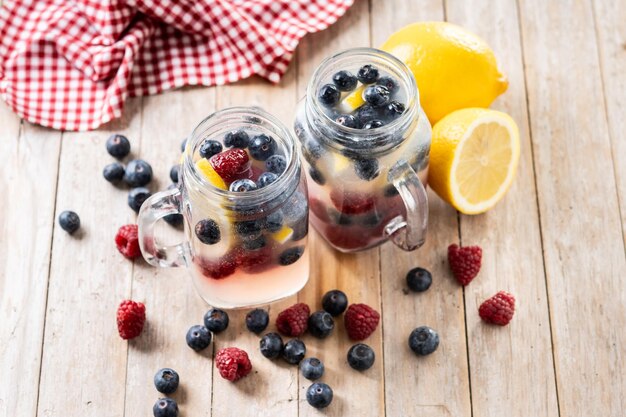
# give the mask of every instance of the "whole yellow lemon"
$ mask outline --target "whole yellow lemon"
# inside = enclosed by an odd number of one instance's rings
[[[499,71],[495,56],[492,50],[481,38],[459,26],[445,22],[418,22],[402,28],[390,36],[381,48],[397,57],[409,67],[415,77],[420,95],[420,103],[432,125],[454,110],[471,107],[488,107],[496,97],[506,91],[508,84],[506,77]]]

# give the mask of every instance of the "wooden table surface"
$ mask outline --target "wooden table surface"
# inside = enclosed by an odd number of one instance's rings
[[[123,119],[88,133],[57,132],[25,123],[0,104],[0,292],[0,417],[73,416],[133,417],[151,415],[151,406],[158,397],[151,380],[157,369],[170,366],[180,372],[182,383],[176,395],[183,416],[304,416],[321,414],[307,404],[304,393],[309,384],[296,369],[261,357],[256,337],[243,328],[244,311],[231,312],[231,324],[207,354],[195,354],[183,342],[188,326],[200,323],[207,306],[195,295],[184,270],[156,270],[142,261],[128,262],[114,248],[113,236],[120,225],[134,222],[135,215],[126,204],[126,191],[111,186],[101,178],[101,168],[112,160],[103,144],[111,132],[121,132],[131,138],[133,154],[152,162],[157,180],[154,189],[167,187],[169,167],[177,161],[179,143],[202,118],[217,109],[238,105],[260,105],[291,125],[293,111],[316,65],[325,57],[344,48],[380,44],[392,31],[413,21],[444,19],[464,26],[482,36],[495,49],[511,87],[492,107],[509,112],[521,128],[522,154],[517,178],[505,199],[489,213],[477,216],[461,216],[431,193],[429,237],[424,248],[406,254],[389,245],[353,256],[335,253],[313,232],[311,236],[313,274],[306,288],[297,295],[269,307],[270,315],[299,300],[317,309],[324,291],[340,287],[354,302],[365,302],[382,311],[382,324],[367,341],[376,351],[375,367],[361,374],[348,368],[345,357],[350,344],[341,324],[325,342],[305,336],[308,352],[326,362],[324,381],[333,386],[336,398],[324,414],[331,416],[625,416],[626,412],[626,263],[625,251],[626,197],[626,3],[622,0],[514,1],[358,0],[346,16],[328,30],[304,39],[286,76],[276,87],[256,78],[225,87],[184,89],[128,101]],[[464,289],[453,281],[445,261],[447,245],[453,242],[481,245],[485,254],[479,277]],[[214,350],[234,344],[250,352],[255,373],[236,384],[221,379],[210,361]],[[145,302],[149,323],[140,338],[128,343],[118,337],[115,322],[116,305],[125,297]],[[511,324],[503,328],[484,325],[476,312],[480,302],[500,290],[509,290],[518,298],[517,311]],[[437,329],[442,341],[437,353],[425,358],[415,357],[406,346],[409,332],[421,324]],[[407,294],[403,278],[408,268],[421,265],[434,273],[434,285],[424,294]],[[66,208],[79,212],[84,231],[72,238],[58,228],[56,217]]]

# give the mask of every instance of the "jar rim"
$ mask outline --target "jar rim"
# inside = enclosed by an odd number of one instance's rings
[[[269,202],[287,191],[289,183],[300,168],[300,162],[299,151],[292,133],[281,121],[260,107],[254,106],[249,107],[239,106],[227,108],[214,112],[202,120],[194,129],[188,137],[187,144],[184,151],[184,165],[195,182],[201,186],[199,192],[220,197],[225,201],[242,207]],[[195,151],[203,141],[211,136],[210,132],[238,129],[247,126],[261,126],[266,125],[272,128],[273,133],[284,143],[287,162],[287,166],[275,181],[262,188],[243,193],[224,190],[213,185],[195,167],[194,155]],[[297,187],[297,181],[294,181],[294,188]]]
[[[366,47],[359,47],[341,51],[324,59],[316,69],[307,87],[307,102],[311,103],[312,110],[316,117],[324,122],[341,134],[333,138],[332,143],[349,147],[367,142],[368,146],[380,144],[388,144],[390,130],[402,129],[410,124],[413,119],[419,116],[420,105],[419,100],[419,91],[414,76],[408,67],[396,57],[385,51],[379,49]],[[390,123],[377,128],[367,130],[347,127],[338,123],[323,110],[323,106],[318,100],[317,89],[324,83],[328,83],[327,77],[330,68],[338,62],[352,60],[358,57],[370,57],[384,62],[399,75],[406,89],[407,96],[406,111],[399,117]]]

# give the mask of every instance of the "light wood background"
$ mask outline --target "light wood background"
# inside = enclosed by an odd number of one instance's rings
[[[250,352],[255,372],[235,385],[220,378],[211,363],[212,352],[196,355],[185,345],[184,336],[189,325],[200,323],[207,306],[194,294],[184,270],[155,270],[141,261],[131,263],[118,254],[112,239],[119,225],[134,222],[134,213],[126,206],[126,191],[111,186],[101,178],[101,168],[111,160],[103,145],[111,132],[121,132],[131,138],[133,154],[151,162],[157,179],[153,189],[166,187],[170,166],[177,161],[180,141],[209,112],[233,105],[261,105],[290,126],[294,109],[316,65],[327,55],[353,46],[378,45],[398,27],[419,20],[445,20],[462,25],[482,36],[495,49],[511,87],[492,107],[509,112],[521,127],[522,155],[517,179],[505,199],[488,214],[472,217],[460,215],[431,194],[431,220],[427,244],[415,253],[403,253],[390,245],[354,256],[334,253],[314,232],[311,236],[313,267],[311,280],[302,293],[269,307],[272,318],[284,307],[301,300],[318,310],[322,293],[333,288],[343,289],[353,302],[365,302],[382,311],[382,325],[367,341],[378,355],[374,367],[363,374],[350,370],[344,357],[350,344],[339,322],[335,334],[324,342],[305,337],[309,355],[321,358],[327,366],[324,380],[334,388],[335,401],[323,414],[331,416],[568,416],[626,416],[626,140],[626,3],[622,0],[498,0],[358,0],[345,17],[327,31],[304,38],[286,76],[276,87],[256,78],[225,87],[184,89],[128,101],[123,119],[90,133],[63,133],[30,125],[0,105],[0,342],[0,417],[121,417],[148,416],[158,395],[151,380],[159,367],[173,367],[181,374],[181,387],[175,395],[183,416],[310,416],[322,414],[305,403],[306,381],[295,368],[265,360],[258,351],[258,338],[244,329],[244,311],[232,313],[230,329],[216,338],[213,350],[234,344]],[[483,266],[478,278],[464,290],[452,280],[445,259],[447,244],[459,242],[484,248]],[[118,338],[114,313],[120,300],[128,297],[147,303],[148,326],[140,338],[128,343]],[[518,303],[514,321],[503,329],[482,324],[476,311],[481,301],[501,289],[515,293]],[[438,352],[426,358],[416,358],[407,347],[408,333],[421,324],[438,329],[442,341]],[[404,280],[407,269],[420,265],[434,272],[434,285],[424,294],[406,294]],[[83,227],[78,237],[69,237],[56,224],[57,215],[68,208],[79,212]]]

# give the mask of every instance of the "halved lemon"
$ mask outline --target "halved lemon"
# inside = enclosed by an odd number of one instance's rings
[[[440,197],[464,214],[480,214],[492,208],[504,195],[510,187],[517,169],[520,153],[519,130],[513,119],[505,113],[493,110],[476,108],[456,110],[442,119],[433,127],[428,183]]]
[[[224,190],[228,189],[225,182],[221,177],[214,169],[208,160],[203,158],[196,161],[196,166],[197,170],[201,172],[210,183],[216,187]]]

